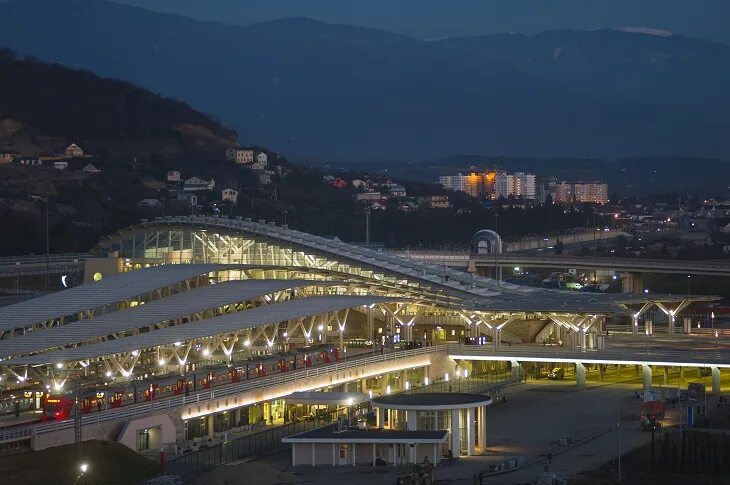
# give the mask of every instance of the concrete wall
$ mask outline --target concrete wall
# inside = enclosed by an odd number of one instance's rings
[[[93,275],[98,272],[102,274],[103,277],[111,276],[120,272],[121,272],[122,263],[123,259],[110,257],[111,258],[90,258],[85,260],[84,265],[84,284],[93,282]]]
[[[159,438],[153,442],[151,435],[150,445],[150,449],[159,448],[169,444],[176,444],[176,429],[171,418],[165,414],[159,414],[132,420],[126,423],[117,440],[120,443],[135,451],[139,451],[136,449],[137,443],[137,436],[139,432],[145,429],[156,428],[160,428]]]

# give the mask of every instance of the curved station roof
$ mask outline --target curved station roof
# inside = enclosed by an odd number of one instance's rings
[[[94,251],[100,258],[111,252],[114,257],[129,258],[134,264],[157,265],[111,276],[67,290],[0,308],[0,360],[3,365],[39,365],[81,361],[248,331],[257,327],[376,304],[420,305],[456,316],[478,311],[496,318],[514,314],[609,315],[632,314],[621,302],[641,303],[651,299],[624,295],[599,295],[524,287],[368,249],[262,222],[193,216],[160,219],[126,228],[102,240]],[[278,298],[271,295],[295,289],[305,290]]]

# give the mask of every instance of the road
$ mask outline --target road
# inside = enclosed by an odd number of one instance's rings
[[[490,464],[501,462],[511,456],[524,456],[527,464],[539,459],[550,450],[555,456],[552,469],[563,474],[572,474],[596,468],[614,457],[617,449],[617,435],[612,432],[561,454],[557,441],[561,436],[570,435],[580,439],[615,423],[617,411],[620,402],[622,421],[626,422],[622,432],[622,451],[647,443],[650,434],[641,432],[638,427],[638,403],[633,393],[641,387],[635,383],[591,385],[584,389],[579,389],[571,382],[557,382],[541,380],[511,387],[506,391],[507,401],[489,407],[487,427],[487,451],[483,456],[465,457],[438,467],[436,473],[437,483],[471,484],[474,473],[487,469]],[[259,484],[292,483],[316,483],[324,485],[393,483],[403,469],[387,467],[290,467],[290,452],[284,452],[251,462],[233,464],[222,467],[200,478],[197,483],[216,485],[243,483],[241,477],[256,475]],[[490,478],[489,483],[512,484],[534,480],[544,467],[539,463],[520,471]]]

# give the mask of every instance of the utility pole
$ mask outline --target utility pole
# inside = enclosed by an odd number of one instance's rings
[[[79,383],[79,379],[75,377],[74,382],[74,425],[75,443],[80,454],[82,450],[82,395]]]
[[[50,245],[49,222],[49,197],[46,193],[45,200],[46,209],[45,218],[46,240],[46,268],[44,282],[44,291],[48,292],[49,281],[50,275]]]
[[[498,284],[500,284],[500,279],[498,266],[497,259],[497,255],[499,246],[498,241],[499,243],[499,235],[497,231],[498,227],[498,220],[499,214],[496,210],[494,215],[495,221],[495,227],[494,231],[497,237],[494,242],[493,253],[494,251],[494,277]]]
[[[365,210],[366,223],[365,240],[366,244],[370,245],[370,222],[371,210],[368,206]]]
[[[622,467],[621,436],[621,426],[620,403],[620,399],[617,404],[617,421],[616,425],[617,433],[617,448],[618,470],[618,483],[621,484],[622,482]]]

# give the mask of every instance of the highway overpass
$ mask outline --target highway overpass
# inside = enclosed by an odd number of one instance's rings
[[[730,276],[730,260],[695,261],[628,258],[611,258],[571,255],[555,255],[549,252],[537,255],[516,253],[490,254],[472,254],[468,251],[393,250],[388,253],[411,259],[450,267],[466,269],[471,266],[477,268],[494,268],[495,264],[501,267],[545,268],[563,271],[567,269],[602,270],[631,273],[651,273],[684,274],[712,276]]]

